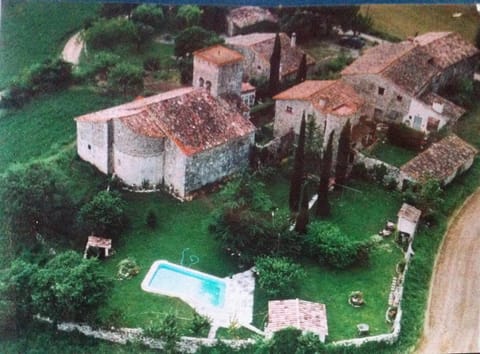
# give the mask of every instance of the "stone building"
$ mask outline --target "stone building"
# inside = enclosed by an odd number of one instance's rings
[[[342,80],[307,80],[282,92],[273,97],[275,101],[274,136],[279,137],[286,135],[292,129],[298,135],[303,112],[305,112],[306,118],[313,117],[322,135],[324,146],[327,142],[327,138],[333,130],[334,132],[334,150],[335,152],[337,143],[341,130],[349,119],[353,130],[359,130],[357,127],[363,124],[363,114],[364,100],[355,91],[351,85]],[[362,140],[363,136],[356,134],[357,139]],[[364,134],[370,134],[367,128]]]
[[[238,51],[244,56],[243,65],[246,82],[250,78],[259,78],[263,77],[268,78],[270,74],[270,59],[272,55],[276,33],[253,33],[246,35],[242,35],[226,38],[226,44]],[[306,54],[307,62],[307,71],[311,72],[314,70],[315,60],[296,45],[296,38],[294,33],[290,39],[286,33],[280,33],[281,51],[280,74],[280,80],[295,79],[303,55]]]
[[[181,88],[104,110],[84,115],[76,118],[77,130],[77,150],[80,157],[94,165],[104,174],[114,174],[128,185],[135,186],[163,186],[172,194],[182,199],[187,199],[196,191],[206,185],[217,181],[248,166],[250,150],[254,142],[254,127],[245,116],[244,105],[240,103],[239,95],[241,87],[241,55],[225,47],[216,46],[195,53],[194,87]]]
[[[254,6],[245,6],[230,10],[226,17],[227,27],[227,35],[232,36],[254,32],[275,32],[278,28],[278,18],[269,11],[268,9]]]
[[[479,51],[455,33],[449,32],[430,32],[399,43],[384,43],[369,49],[349,66],[342,71],[342,78],[354,86],[356,91],[366,100],[366,114],[377,121],[404,123],[415,129],[426,132],[438,130],[447,124],[454,124],[465,111],[436,93],[454,79],[466,78],[472,79]]]

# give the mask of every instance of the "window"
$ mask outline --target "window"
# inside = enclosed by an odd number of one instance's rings
[[[206,81],[206,84],[205,85],[207,90],[210,91],[211,89],[211,85],[212,85],[210,81]]]
[[[427,130],[431,132],[435,132],[438,131],[440,120],[437,119],[433,117],[429,117],[427,121]]]
[[[286,112],[289,113],[293,113],[293,110],[291,106],[287,106],[286,108]]]
[[[418,116],[414,116],[413,127],[413,128],[417,130],[421,130],[422,121],[422,117],[421,117],[417,115]]]
[[[385,92],[385,88],[381,87],[378,87],[378,95],[379,95],[383,96]]]
[[[401,95],[397,95],[397,101],[400,102],[404,99],[403,98]]]
[[[203,87],[204,85],[204,80],[201,76],[199,79],[199,87]]]
[[[91,150],[91,146],[92,145],[88,144],[88,150]]]
[[[257,70],[261,70],[261,66],[259,64],[257,67]]]
[[[374,119],[377,120],[381,119],[383,116],[383,111],[381,109],[375,108],[374,111]]]

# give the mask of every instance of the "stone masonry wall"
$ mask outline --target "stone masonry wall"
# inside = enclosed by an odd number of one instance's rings
[[[165,188],[171,193],[183,199],[185,195],[185,177],[186,163],[187,157],[171,140],[167,139],[165,142],[164,169],[164,176],[163,183]]]
[[[108,174],[109,170],[108,132],[108,122],[83,122],[77,121],[77,152],[82,159],[94,165],[103,173]]]
[[[411,100],[411,96],[400,88],[378,75],[368,74],[363,75],[345,75],[343,78],[354,86],[355,90],[366,100],[366,114],[370,117],[389,122],[401,122],[404,116],[407,115]],[[379,95],[379,87],[384,89],[383,95]],[[375,114],[375,109],[381,110],[381,114],[379,110]]]
[[[229,45],[233,49],[238,51],[244,56],[244,60],[242,61],[243,67],[243,73],[248,79],[253,78],[258,78],[263,77],[268,78],[270,71],[270,63],[265,61],[252,50],[248,46],[234,45]],[[226,43],[228,44],[228,38]]]
[[[186,195],[208,184],[220,180],[225,177],[242,170],[248,167],[251,148],[254,143],[254,133],[224,145],[202,152],[187,159],[185,171],[185,195]]]
[[[300,125],[303,112],[305,112],[307,118],[309,114],[314,114],[317,122],[317,126],[324,127],[325,123],[325,117],[315,112],[310,102],[309,101],[295,100],[275,100],[274,132],[273,133],[275,137],[280,137],[286,135],[292,128],[296,134],[299,134]],[[289,106],[291,110],[287,108]]]
[[[211,92],[214,97],[226,93],[233,93],[240,96],[242,79],[243,74],[241,62],[220,66],[220,67],[206,61],[196,56],[194,59],[193,84],[194,87],[200,87],[200,82],[203,78],[203,87],[206,87],[206,82],[211,81]]]

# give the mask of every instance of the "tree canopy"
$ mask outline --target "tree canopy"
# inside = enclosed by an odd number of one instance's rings
[[[119,63],[112,68],[109,73],[107,81],[109,91],[113,93],[123,94],[123,96],[131,95],[135,95],[141,92],[143,88],[143,68],[134,65],[129,63]]]
[[[280,83],[280,74],[281,52],[281,46],[280,37],[278,33],[277,33],[275,38],[273,50],[270,59],[270,65],[269,86],[270,94],[274,94],[278,92]]]
[[[193,26],[185,29],[178,34],[175,39],[175,45],[174,52],[175,56],[179,57],[184,56],[188,53],[191,55],[194,51],[216,44],[221,44],[225,41],[220,37],[213,31],[209,31],[197,26]]]

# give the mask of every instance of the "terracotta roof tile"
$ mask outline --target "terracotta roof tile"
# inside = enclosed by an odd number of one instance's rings
[[[233,63],[238,62],[243,60],[243,56],[238,52],[234,50],[225,47],[221,45],[217,45],[209,47],[193,52],[194,56],[198,56],[207,61],[218,66],[222,66]]]
[[[307,80],[286,90],[273,97],[275,100],[302,100],[309,101],[314,105],[316,109],[322,112],[334,114],[340,116],[350,115],[358,111],[363,105],[364,101],[356,92],[352,86],[342,80]]]
[[[230,140],[242,137],[252,133],[255,129],[251,122],[245,119],[240,112],[224,100],[220,98],[215,98],[203,89],[188,88],[176,90],[139,100],[109,109],[78,117],[77,121],[103,122],[113,119],[119,119],[134,132],[140,135],[156,138],[166,136],[171,140],[187,155],[191,155],[225,143]]]
[[[241,89],[241,93],[244,93],[256,90],[256,87],[247,82],[242,82]]]
[[[266,329],[265,329],[267,333],[272,333],[288,327],[294,327],[303,331],[307,331],[315,333],[319,335],[323,338],[328,335],[328,330],[326,308],[324,304],[296,299],[292,299],[290,300],[281,300],[269,301],[268,306],[268,323]]]
[[[429,178],[433,178],[442,181],[454,174],[457,170],[461,168],[466,162],[477,154],[477,150],[472,146],[454,134],[451,134],[433,145],[402,166],[400,170],[407,176],[417,182],[424,182]]]
[[[229,12],[228,17],[237,27],[241,28],[251,26],[257,23],[265,21],[275,23],[279,22],[278,21],[277,17],[272,14],[269,10],[264,8],[252,6],[246,6],[233,9]]]
[[[403,203],[397,215],[399,218],[403,218],[413,223],[418,223],[419,220],[421,215],[421,210],[418,209],[406,203]]]

